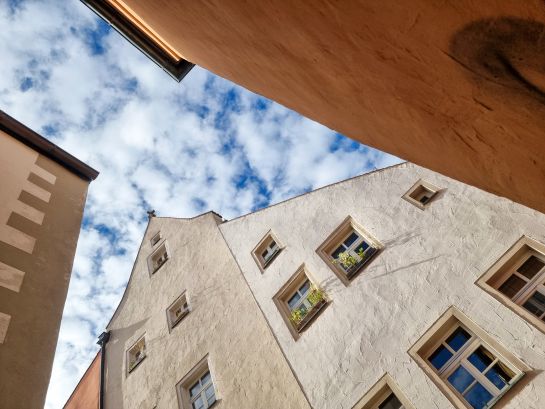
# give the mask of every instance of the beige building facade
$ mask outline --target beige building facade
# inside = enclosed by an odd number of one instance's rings
[[[0,409],[43,407],[57,341],[63,307],[65,302],[88,186],[98,173],[6,114],[0,111],[0,214]]]
[[[105,370],[105,408],[199,409],[213,407],[229,409],[277,408],[356,409],[544,408],[545,399],[545,215],[415,165],[406,163],[350,179],[229,221],[211,212],[191,219],[151,218],[123,298],[108,327],[110,333]]]

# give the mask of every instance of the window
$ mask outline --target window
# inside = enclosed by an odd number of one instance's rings
[[[438,321],[425,337],[424,345],[416,348],[416,359],[436,383],[459,408],[487,409],[491,407],[523,376],[525,370],[529,369],[519,360],[507,352],[498,344],[460,312],[452,307],[443,318]],[[414,346],[410,353],[414,356]]]
[[[161,234],[162,233],[158,232],[151,238],[150,242],[152,246],[155,246],[161,239]]]
[[[146,356],[146,347],[145,338],[143,335],[127,352],[127,369],[128,373],[132,372],[144,359]]]
[[[280,246],[278,241],[271,231],[269,231],[253,250],[252,255],[261,271],[262,273],[266,269],[279,254],[282,250],[284,248]]]
[[[400,391],[397,385],[389,374],[385,374],[353,408],[354,409],[414,409],[414,408]]]
[[[177,298],[174,302],[167,310],[167,320],[169,325],[169,329],[172,330],[178,323],[182,321],[182,319],[190,312],[185,291],[181,296]]]
[[[204,409],[211,408],[218,400],[211,372],[208,366],[208,357],[205,357],[178,383],[177,388],[180,405],[182,409]]]
[[[290,279],[278,292],[273,299],[294,338],[297,339],[301,333],[327,305],[328,301],[323,290],[321,289],[311,281],[303,264]]]
[[[539,329],[545,332],[545,245],[524,236],[494,264],[477,283],[484,289],[500,301],[516,312]]]
[[[414,184],[408,192],[404,194],[402,198],[422,209],[425,209],[432,201],[437,195],[440,189],[430,183],[420,180]]]
[[[326,240],[318,249],[317,252],[320,256],[336,274],[346,286],[349,283],[378,252],[383,246],[369,234],[349,216]]]
[[[168,259],[168,250],[165,241],[148,257],[148,267],[150,274],[154,274],[161,267],[165,264]]]

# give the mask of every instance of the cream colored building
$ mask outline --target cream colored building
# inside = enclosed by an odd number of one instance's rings
[[[110,341],[106,344],[105,409],[245,408],[434,409],[466,408],[543,409],[545,399],[545,215],[409,163],[405,163],[350,179],[229,221],[211,212],[191,219],[151,218],[123,298],[109,325]]]
[[[0,110],[0,355],[0,409],[39,409],[43,406],[51,372],[58,334],[82,218],[88,185],[98,174],[97,172]]]

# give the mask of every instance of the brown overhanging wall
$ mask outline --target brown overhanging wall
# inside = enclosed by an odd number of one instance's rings
[[[106,0],[80,0],[85,4],[93,11],[107,22],[136,47],[167,72],[172,77],[179,82],[185,77],[194,66],[194,64],[184,59],[175,60],[152,39],[143,32],[122,13]]]

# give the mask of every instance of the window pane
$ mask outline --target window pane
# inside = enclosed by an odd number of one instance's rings
[[[379,405],[378,409],[399,409],[403,408],[401,403],[395,395],[396,394],[392,393]]]
[[[368,248],[370,247],[368,243],[364,241],[362,241],[358,247],[357,247],[355,251],[356,253],[360,253],[362,251],[364,252]]]
[[[510,369],[500,362],[497,362],[486,374],[486,376],[498,389],[502,390],[511,380],[514,376],[514,373]]]
[[[296,308],[295,307],[297,303],[301,298],[302,297],[298,294],[300,293],[295,293],[288,301],[288,303],[290,310],[294,308]]]
[[[523,305],[523,307],[533,314],[539,317],[545,312],[545,295],[541,294],[540,292],[536,291]]]
[[[213,398],[215,394],[214,391],[213,385],[210,385],[205,391],[205,395],[207,399],[209,402],[210,403],[211,398]]]
[[[267,248],[264,252],[263,250],[262,257],[262,258],[266,260],[268,255],[269,250]]]
[[[471,338],[471,335],[466,331],[462,328],[460,327],[447,339],[446,343],[455,351],[458,351],[461,347],[465,345],[467,341]]]
[[[202,385],[203,385],[207,384],[210,380],[210,372],[207,372],[201,379],[201,381]]]
[[[514,275],[508,278],[499,288],[500,293],[501,292],[510,298],[513,298],[526,284],[526,282],[520,278]]]
[[[517,271],[529,279],[532,279],[545,265],[541,260],[536,257],[532,255],[525,261],[521,267],[519,267]]]
[[[201,409],[205,407],[204,405],[204,401],[203,401],[202,397],[199,396],[193,403],[192,405],[194,409]]]
[[[463,393],[467,388],[475,379],[463,366],[459,366],[448,378],[448,380],[455,389],[461,393]]]
[[[196,395],[200,392],[201,388],[200,382],[196,382],[190,389],[190,396],[192,397]]]
[[[274,249],[276,246],[276,242],[274,241],[272,241],[269,245],[268,247],[271,249]]]
[[[471,388],[465,396],[466,399],[471,406],[476,409],[480,409],[485,408],[488,402],[493,399],[493,395],[484,388],[481,384],[477,383]]]
[[[442,368],[445,364],[453,355],[446,347],[442,346],[441,346],[430,356],[429,360],[432,365],[438,370]]]
[[[348,247],[354,243],[359,237],[355,232],[352,232],[349,237],[345,240],[343,244],[347,247]]]
[[[346,250],[344,246],[341,245],[331,254],[334,259],[337,259],[341,253],[342,253]]]
[[[468,361],[472,363],[474,367],[476,367],[481,373],[492,363],[495,358],[489,351],[484,348],[485,347],[480,346],[479,348],[468,357]]]
[[[307,293],[308,292],[310,288],[310,284],[309,280],[306,280],[304,284],[299,288],[299,292],[303,295]]]

